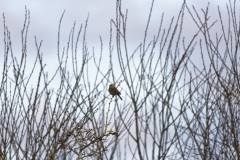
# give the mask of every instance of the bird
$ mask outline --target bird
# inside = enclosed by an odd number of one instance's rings
[[[113,96],[118,95],[121,100],[122,100],[121,96],[119,95],[121,94],[114,85],[115,84],[110,84],[109,87],[108,92],[109,90],[109,93]]]

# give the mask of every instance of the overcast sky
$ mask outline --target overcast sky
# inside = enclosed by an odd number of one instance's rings
[[[110,20],[115,19],[116,9],[116,2],[113,0],[50,0],[26,0],[16,1],[6,0],[0,2],[0,11],[1,15],[0,20],[0,65],[2,67],[4,46],[3,39],[3,12],[5,16],[6,25],[11,33],[11,37],[14,56],[18,57],[21,53],[21,31],[23,27],[25,11],[25,5],[30,12],[30,24],[28,38],[28,59],[35,58],[36,54],[36,50],[34,42],[34,36],[36,36],[39,41],[43,40],[42,49],[41,48],[45,62],[49,68],[49,72],[55,73],[54,72],[57,66],[57,60],[55,68],[51,66],[55,63],[57,51],[57,41],[59,21],[62,14],[65,10],[65,14],[63,18],[61,30],[61,47],[66,46],[69,33],[75,21],[76,23],[76,28],[79,28],[81,24],[85,24],[86,19],[89,14],[87,33],[87,42],[90,49],[93,47],[98,48],[100,45],[99,36],[101,36],[103,40],[105,54],[108,50],[110,26]],[[122,9],[124,12],[128,8],[128,19],[127,24],[128,44],[132,51],[143,41],[144,31],[147,22],[151,4],[151,0],[122,0]],[[161,18],[163,12],[164,14],[164,28],[168,28],[169,23],[173,16],[177,17],[182,5],[183,0],[155,0],[151,22],[149,29],[149,36],[157,35],[156,34]],[[189,8],[193,5],[200,15],[202,13],[201,9],[206,9],[209,1],[210,1],[209,15],[211,16],[210,22],[212,22],[219,19],[218,11],[217,7],[219,6],[222,12],[227,18],[226,4],[228,4],[228,0],[186,0]],[[198,29],[189,15],[186,14],[183,32],[184,36],[191,38],[195,34]],[[213,33],[221,30],[220,22],[218,21]],[[105,69],[109,69],[107,65]]]
[[[1,54],[4,50],[3,31],[3,13],[5,16],[5,22],[11,34],[12,45],[14,56],[19,57],[21,56],[21,31],[23,27],[25,15],[25,6],[30,12],[30,24],[28,33],[27,54],[27,63],[32,65],[26,69],[31,69],[33,65],[33,61],[36,56],[36,50],[34,38],[36,35],[38,43],[42,40],[41,52],[43,55],[44,64],[46,64],[46,70],[50,76],[54,74],[57,67],[58,67],[57,56],[57,42],[59,22],[60,18],[65,10],[65,12],[61,27],[61,46],[60,50],[67,46],[70,31],[75,21],[76,23],[76,33],[81,24],[85,25],[86,20],[89,14],[86,41],[91,53],[94,46],[95,54],[98,54],[100,50],[100,43],[99,36],[101,36],[103,41],[103,61],[107,62],[102,65],[102,73],[106,73],[109,68],[109,49],[110,21],[111,19],[115,20],[116,12],[116,1],[112,0],[55,0],[48,1],[42,0],[40,1],[26,0],[20,1],[1,1],[0,8],[1,17],[0,18],[0,38],[0,48]],[[152,1],[148,0],[122,0],[122,10],[124,14],[127,8],[128,11],[127,28],[127,43],[130,54],[135,50],[138,45],[143,42],[144,34]],[[153,36],[157,34],[158,28],[161,21],[162,14],[164,13],[163,28],[168,29],[171,20],[174,15],[175,19],[174,24],[176,23],[176,19],[182,6],[182,0],[155,0],[148,34],[148,42],[153,39]],[[228,0],[211,0],[209,6],[209,15],[210,17],[209,24],[217,20],[217,22],[211,30],[211,34],[219,33],[222,34],[221,24],[219,20],[218,7],[220,8],[222,14],[222,18],[227,20],[228,15],[227,13],[226,4],[229,4]],[[198,28],[190,16],[187,10],[185,10],[182,36],[186,37],[186,41],[188,44],[198,29]],[[206,10],[209,1],[205,0],[187,0],[187,5],[191,10],[194,13],[192,6],[194,6],[199,15],[203,16],[201,9]],[[196,53],[191,56],[196,59],[196,64],[203,65],[198,59],[200,54]],[[3,58],[3,54],[0,55],[0,66],[2,66]],[[115,72],[117,77],[119,77],[120,73]],[[92,74],[94,80],[96,74]],[[114,63],[114,67],[119,66]],[[199,42],[199,38],[195,40]],[[116,50],[112,53],[116,53]],[[80,46],[82,45],[80,41]],[[1,79],[2,74],[0,74]]]
[[[100,43],[99,36],[102,36],[103,44],[104,56],[106,63],[102,67],[104,74],[109,68],[108,64],[109,50],[110,20],[115,20],[116,10],[116,2],[113,0],[75,0],[69,1],[57,0],[45,1],[22,0],[20,1],[1,1],[0,6],[0,11],[1,15],[0,20],[1,25],[0,26],[0,53],[0,65],[2,67],[4,46],[3,35],[3,13],[5,16],[5,22],[11,34],[11,38],[14,56],[19,57],[21,56],[21,29],[22,31],[25,15],[25,6],[30,12],[30,24],[28,34],[28,63],[33,63],[32,59],[36,57],[36,49],[34,39],[36,35],[38,42],[43,41],[41,51],[48,72],[53,75],[58,65],[57,60],[57,41],[59,21],[62,14],[65,11],[61,27],[61,48],[66,47],[69,33],[75,21],[77,30],[81,24],[85,24],[87,17],[89,16],[86,41],[91,53],[93,46],[96,53],[99,53],[100,47]],[[150,8],[152,2],[149,0],[122,0],[122,10],[124,14],[127,8],[128,9],[127,32],[127,42],[130,52],[133,52],[140,43],[143,42],[144,33],[149,14]],[[174,15],[175,19],[175,23],[182,5],[182,0],[155,0],[148,34],[149,42],[157,33],[163,12],[164,13],[163,28],[168,29],[171,20]],[[228,4],[228,0],[211,0],[209,6],[209,15],[210,17],[209,24],[217,20],[217,22],[211,30],[211,34],[222,33],[221,25],[219,20],[218,9],[218,5],[221,11],[223,20],[229,15],[227,15],[226,4]],[[186,42],[189,42],[198,29],[186,9],[185,11],[183,29],[182,35],[186,37]],[[191,10],[193,4],[200,16],[203,16],[201,9],[205,10],[208,4],[208,0],[187,0],[187,5]],[[198,57],[196,53],[193,57]],[[119,77],[119,75],[114,76]]]
[[[22,30],[25,11],[25,5],[30,11],[31,21],[29,31],[29,43],[36,35],[39,40],[44,40],[43,49],[48,52],[52,50],[56,49],[57,31],[59,23],[59,20],[64,10],[66,11],[62,24],[62,29],[63,36],[66,35],[66,39],[75,20],[78,27],[79,25],[86,22],[85,21],[89,13],[88,31],[87,33],[88,43],[94,45],[99,44],[99,35],[102,35],[104,41],[108,41],[109,37],[110,19],[115,19],[115,10],[116,2],[113,0],[73,0],[69,1],[63,0],[39,1],[23,0],[21,1],[1,1],[0,10],[1,16],[4,12],[6,19],[6,24],[11,32],[12,40],[15,46],[20,42],[21,28]],[[138,39],[142,39],[143,37],[151,2],[150,0],[123,0],[122,5],[123,11],[128,8],[128,33],[130,36],[129,43],[133,43]],[[154,5],[151,26],[152,32],[156,32],[163,12],[165,14],[164,21],[165,26],[169,25],[169,21],[173,16],[177,17],[182,4],[182,0],[155,0]],[[217,7],[219,4],[220,8],[227,10],[225,8],[227,0],[211,0],[210,5],[211,20],[215,20],[218,18]],[[197,10],[201,13],[201,8],[205,9],[208,3],[208,0],[195,1],[197,0],[187,0],[188,6],[194,5]],[[191,23],[185,27],[189,34],[195,32],[192,21],[190,20]],[[3,25],[0,25],[0,36],[3,37]],[[3,50],[3,40],[1,40],[0,46],[0,50]],[[142,40],[138,40],[137,44]],[[0,21],[2,22],[2,15]],[[47,54],[53,54],[52,52]]]
[[[14,56],[19,57],[21,54],[21,31],[23,27],[25,11],[25,5],[30,12],[30,25],[28,33],[28,52],[27,54],[29,59],[36,57],[36,49],[34,39],[36,35],[38,42],[43,41],[41,51],[43,54],[43,58],[48,67],[48,71],[53,74],[58,64],[53,67],[57,52],[57,40],[59,21],[62,14],[65,11],[61,27],[61,49],[66,46],[69,34],[74,22],[76,22],[76,28],[79,28],[81,24],[85,24],[88,14],[89,16],[86,39],[90,52],[94,46],[96,52],[100,50],[100,43],[99,36],[102,36],[104,54],[109,55],[109,45],[110,21],[111,19],[115,20],[116,10],[116,2],[113,0],[74,0],[70,1],[62,0],[41,1],[24,0],[20,1],[1,1],[0,9],[0,13],[5,15],[6,25],[11,33],[11,37]],[[151,4],[151,0],[122,0],[122,10],[124,14],[127,8],[128,10],[127,33],[129,51],[133,52],[136,48],[143,40],[145,27],[147,22]],[[175,21],[182,5],[182,0],[155,0],[148,34],[149,42],[156,35],[161,19],[162,14],[164,13],[163,28],[168,29],[170,21],[174,15]],[[219,6],[223,14],[227,15],[226,8],[227,0],[211,0],[209,10],[210,22],[212,22],[219,19],[217,7]],[[186,38],[186,42],[189,42],[198,29],[189,15],[187,11],[185,11],[183,34]],[[190,9],[194,6],[200,15],[203,15],[201,9],[206,10],[209,1],[205,0],[187,0],[187,4]],[[1,15],[0,22],[0,37],[4,37],[3,36],[3,19]],[[213,30],[215,32],[221,31],[221,26],[219,21]],[[0,38],[0,50],[4,52],[3,38]],[[0,54],[0,65],[3,61],[3,54]]]

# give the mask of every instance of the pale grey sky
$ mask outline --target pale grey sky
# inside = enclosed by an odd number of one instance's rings
[[[100,46],[99,36],[102,36],[105,54],[108,56],[110,21],[111,19],[115,20],[116,9],[116,2],[113,0],[48,0],[25,0],[17,1],[9,0],[0,2],[0,54],[0,65],[2,67],[4,46],[3,39],[3,20],[2,15],[4,12],[6,23],[6,25],[11,33],[11,37],[14,56],[19,57],[21,54],[21,31],[23,26],[25,11],[25,5],[30,11],[30,24],[28,36],[28,58],[31,59],[36,57],[36,51],[34,39],[35,35],[40,43],[41,39],[43,41],[41,50],[43,54],[44,63],[46,63],[50,75],[52,75],[58,66],[57,61],[57,41],[59,21],[64,10],[65,10],[65,14],[63,18],[61,29],[61,47],[66,46],[69,34],[74,22],[76,22],[76,32],[80,25],[84,24],[89,13],[89,18],[87,30],[87,41],[90,52],[92,51],[92,47],[94,47],[96,53]],[[150,7],[152,2],[149,0],[122,0],[122,11],[128,10],[127,33],[129,49],[132,51],[143,41],[144,32],[148,18]],[[163,27],[167,29],[173,16],[177,17],[183,1],[181,0],[155,0],[148,36],[149,42],[157,32],[161,18],[163,12],[164,14]],[[193,5],[200,15],[202,13],[201,9],[205,10],[207,6],[208,2],[210,2],[209,8],[210,22],[218,20],[212,33],[217,32],[221,32],[221,27],[217,7],[218,5],[227,18],[226,4],[228,4],[228,0],[186,0],[189,8]],[[186,38],[186,42],[189,42],[198,29],[189,15],[187,11],[186,11],[183,34]],[[108,70],[108,59],[107,62],[105,72]],[[30,60],[29,63],[33,63]]]
[[[59,21],[64,9],[65,11],[61,27],[61,50],[65,45],[66,47],[69,34],[74,22],[76,22],[76,32],[80,25],[85,23],[87,17],[89,14],[89,19],[87,29],[87,33],[86,42],[88,43],[89,51],[92,52],[92,48],[95,47],[95,53],[98,53],[100,46],[99,36],[102,36],[104,54],[103,61],[106,61],[106,67],[104,63],[102,67],[104,74],[108,68],[110,22],[111,19],[115,20],[116,9],[116,2],[112,0],[53,0],[49,1],[45,0],[37,1],[29,0],[13,1],[0,1],[0,38],[0,48],[1,54],[4,50],[3,33],[3,12],[5,16],[6,25],[11,33],[11,37],[14,56],[18,57],[21,56],[21,31],[23,26],[25,11],[25,5],[30,11],[30,23],[28,35],[28,52],[29,64],[36,56],[36,49],[34,40],[34,36],[36,36],[39,43],[42,39],[43,41],[41,49],[44,61],[47,65],[46,67],[49,75],[53,75],[58,65],[57,60],[57,41]],[[152,2],[149,0],[122,0],[122,10],[124,14],[126,9],[128,9],[127,32],[127,42],[130,52],[133,52],[138,45],[143,41],[144,32],[148,18],[150,7]],[[175,17],[175,22],[182,4],[183,0],[155,0],[148,35],[148,43],[157,33],[161,19],[162,13],[164,13],[163,28],[168,29],[169,24],[173,16]],[[221,27],[217,7],[219,6],[223,15],[223,19],[226,19],[227,15],[226,4],[228,4],[228,0],[211,0],[209,7],[210,22],[218,21],[213,28],[211,33],[221,32]],[[183,30],[182,35],[186,36],[186,42],[189,42],[198,29],[189,14],[187,10],[185,10]],[[194,6],[200,15],[203,15],[201,9],[205,10],[209,1],[207,0],[187,0],[187,4],[190,9]],[[3,54],[0,55],[0,66],[2,66],[3,58]],[[192,55],[197,57],[199,55]]]
[[[35,35],[40,40],[44,40],[43,49],[47,48],[48,51],[53,50],[56,48],[57,31],[60,17],[64,10],[66,11],[62,24],[62,37],[67,37],[75,20],[77,25],[78,26],[85,21],[87,16],[89,13],[88,34],[88,43],[94,45],[99,44],[99,35],[102,35],[104,41],[109,41],[109,33],[110,19],[115,19],[115,10],[116,2],[113,0],[106,0],[102,1],[96,0],[73,0],[69,1],[65,0],[56,0],[48,1],[44,0],[38,1],[25,0],[21,1],[1,1],[0,10],[1,16],[4,12],[6,19],[6,24],[11,32],[12,40],[16,46],[19,41],[25,13],[25,5],[30,11],[31,21],[29,31],[29,43]],[[134,43],[139,44],[142,40],[150,8],[151,1],[147,0],[133,0],[129,1],[123,0],[122,5],[123,11],[128,8],[128,24],[129,44]],[[172,16],[176,17],[182,4],[182,0],[170,0],[166,1],[162,0],[155,0],[150,28],[150,33],[155,34],[157,30],[162,13],[165,12],[164,21],[165,27],[167,27]],[[218,18],[217,5],[226,10],[224,5],[229,1],[225,0],[212,0],[210,3],[210,13],[213,20]],[[194,5],[197,10],[201,13],[201,8],[205,9],[207,5],[208,1],[204,0],[199,1],[195,0],[187,0],[188,6]],[[187,34],[195,33],[196,28],[190,19],[190,24],[185,29]],[[3,37],[3,25],[0,25],[0,36]],[[3,49],[2,39],[0,45],[0,50]],[[2,15],[0,20],[2,24]]]
[[[111,19],[115,20],[116,9],[116,1],[112,0],[53,0],[49,1],[45,0],[27,0],[15,1],[0,1],[0,38],[0,48],[1,54],[4,50],[3,35],[3,19],[2,15],[4,12],[6,23],[6,25],[11,33],[11,37],[14,56],[19,57],[21,56],[21,31],[23,26],[25,11],[25,5],[30,11],[30,23],[28,35],[28,68],[32,69],[33,60],[36,56],[36,49],[34,40],[34,36],[36,36],[39,43],[43,39],[41,50],[43,54],[44,63],[47,64],[46,69],[49,73],[49,76],[53,75],[58,65],[57,60],[57,41],[59,21],[64,9],[65,11],[61,27],[61,50],[64,46],[66,47],[69,34],[74,22],[76,22],[76,33],[81,24],[85,24],[86,19],[89,13],[89,16],[86,41],[91,53],[94,46],[95,50],[95,54],[99,53],[100,47],[100,43],[99,36],[102,36],[104,56],[102,61],[107,62],[101,66],[104,74],[108,70],[110,23]],[[144,33],[149,14],[150,8],[152,2],[149,0],[122,0],[122,10],[124,14],[126,9],[128,9],[127,32],[127,42],[130,52],[133,52],[140,43],[143,42]],[[168,29],[171,20],[174,15],[175,19],[175,22],[182,4],[183,0],[155,0],[148,35],[148,43],[157,33],[161,19],[162,13],[164,13],[163,28]],[[228,0],[211,0],[209,7],[210,22],[218,20],[217,24],[213,28],[212,33],[219,32],[221,33],[221,27],[217,7],[219,6],[223,14],[227,18],[226,4],[228,4]],[[186,38],[186,42],[189,42],[198,29],[192,19],[189,15],[187,10],[185,10],[183,30],[183,34]],[[187,0],[187,4],[190,9],[194,6],[200,15],[203,15],[201,9],[205,10],[209,1],[207,0]],[[3,58],[3,54],[0,55],[0,66],[2,66]],[[96,74],[92,74],[93,80]],[[196,54],[192,56],[199,57]],[[114,67],[118,66],[114,63]],[[80,46],[82,45],[80,40]],[[114,76],[119,77],[119,75]]]

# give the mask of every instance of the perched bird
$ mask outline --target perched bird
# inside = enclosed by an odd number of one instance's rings
[[[121,96],[119,95],[121,94],[114,85],[115,84],[110,84],[109,87],[108,92],[109,90],[109,93],[113,96],[118,95],[121,100],[122,100]]]

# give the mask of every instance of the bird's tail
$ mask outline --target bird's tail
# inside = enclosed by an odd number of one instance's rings
[[[119,95],[118,95],[121,100],[122,100],[121,96]]]

